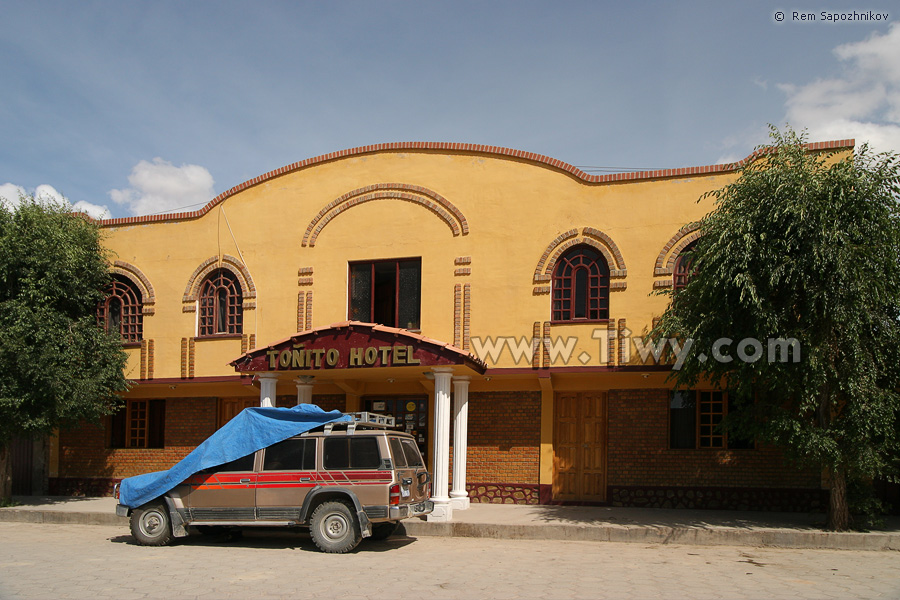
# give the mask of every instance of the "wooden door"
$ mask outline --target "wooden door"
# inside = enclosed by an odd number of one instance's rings
[[[554,465],[553,498],[557,500],[602,502],[606,500],[606,392],[566,392],[556,394],[554,401]]]
[[[218,427],[222,427],[246,407],[259,407],[259,400],[256,398],[241,398],[237,399],[223,398],[219,400]]]

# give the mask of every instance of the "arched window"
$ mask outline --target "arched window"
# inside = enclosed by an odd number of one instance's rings
[[[113,275],[113,280],[106,289],[107,297],[97,308],[97,321],[108,331],[118,332],[124,342],[140,342],[142,338],[142,305],[141,296],[135,285],[128,278],[118,275]]]
[[[563,254],[556,263],[553,276],[553,300],[552,321],[600,320],[609,318],[609,268],[607,262],[599,250],[587,245],[578,245]]]
[[[216,269],[206,278],[201,286],[200,293],[199,335],[204,336],[222,334],[242,334],[242,293],[240,285],[235,275],[227,269]]]
[[[693,259],[689,254],[695,248],[696,240],[687,245],[679,255],[675,262],[673,276],[673,293],[677,293],[686,286],[689,280],[695,271],[693,267]]]

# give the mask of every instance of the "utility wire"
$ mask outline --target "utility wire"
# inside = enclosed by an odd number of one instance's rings
[[[664,170],[664,168],[654,167],[615,167],[593,166],[583,166],[575,165],[576,168],[586,172],[590,171],[611,172],[632,172],[647,171]]]

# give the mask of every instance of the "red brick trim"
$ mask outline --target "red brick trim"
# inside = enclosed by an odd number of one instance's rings
[[[615,319],[610,319],[607,325],[607,367],[613,367],[616,363],[616,340]]]
[[[539,259],[533,274],[533,284],[546,284],[552,280],[552,274],[556,263],[561,255],[574,246],[582,244],[591,246],[601,252],[609,267],[611,280],[627,278],[627,269],[623,255],[611,237],[605,233],[593,227],[583,227],[579,235],[579,228],[571,229],[557,236],[547,247]],[[542,285],[536,285],[533,290],[533,295],[540,295],[550,292],[550,286]],[[612,281],[609,290],[626,289],[627,285],[625,281]]]
[[[565,173],[583,182],[597,184],[732,172],[770,151],[765,148],[758,149],[742,160],[732,163],[683,168],[600,175],[589,175],[567,163],[544,155],[496,146],[459,143],[431,142],[397,142],[363,146],[317,156],[279,168],[244,182],[220,194],[198,211],[179,213],[98,220],[101,227],[109,227],[200,218],[226,199],[254,186],[286,174],[327,162],[358,156],[383,152],[413,152],[432,153],[436,151],[450,153],[486,155],[493,157],[519,159]],[[804,144],[808,151],[851,149],[855,146],[855,139],[834,140]]]
[[[680,253],[686,246],[700,237],[699,223],[695,222],[686,225],[673,235],[660,252],[657,258],[654,269],[654,276],[672,275],[674,272],[674,263]],[[663,287],[671,287],[671,280],[665,285],[658,281],[654,283],[654,288]]]
[[[149,280],[140,269],[133,265],[123,261],[117,260],[110,266],[110,272],[125,277],[134,284],[141,294],[142,314],[147,315],[154,315],[155,294],[154,289]]]
[[[309,223],[304,234],[301,245],[313,247],[319,234],[329,222],[342,213],[363,203],[378,200],[403,200],[425,207],[442,219],[450,228],[454,236],[469,234],[468,222],[462,212],[454,205],[436,192],[425,187],[399,183],[383,183],[360,188],[347,193],[334,200],[324,207]]]
[[[301,290],[298,294],[297,309],[297,332],[301,332],[306,329],[305,324],[305,292]]]
[[[155,354],[154,353],[155,347],[155,343],[153,339],[149,339],[147,342],[147,379],[150,380],[154,379]]]
[[[227,269],[235,275],[241,287],[244,309],[254,309],[256,305],[256,288],[249,271],[244,264],[232,255],[211,256],[198,266],[190,277],[183,296],[183,304],[189,306],[183,306],[183,312],[191,312],[195,311],[194,304],[197,299],[201,284],[208,275],[219,268]]]
[[[551,322],[543,322],[542,336],[541,341],[541,356],[542,366],[545,370],[550,367],[550,334]]]
[[[193,378],[195,370],[195,337],[188,338],[188,378]]]
[[[471,283],[465,283],[463,287],[463,308],[462,331],[462,350],[469,350],[470,338],[471,299]]]
[[[454,298],[453,302],[454,310],[454,338],[453,345],[456,347],[461,347],[461,340],[462,296],[462,284],[457,283],[454,287]]]

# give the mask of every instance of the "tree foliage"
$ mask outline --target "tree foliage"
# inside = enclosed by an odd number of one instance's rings
[[[117,394],[127,388],[123,372],[126,359],[118,335],[108,333],[97,325],[95,311],[110,277],[97,224],[79,215],[71,214],[66,206],[24,197],[16,211],[0,204],[0,449],[6,448],[12,436],[45,434],[57,427],[71,426],[83,420],[94,421],[114,410],[120,401]]]
[[[701,236],[692,252],[693,275],[664,314],[654,334],[694,340],[685,363],[673,375],[679,388],[713,384],[727,390],[742,409],[727,420],[729,429],[781,447],[788,455],[808,465],[825,468],[832,486],[829,526],[842,530],[850,525],[846,501],[847,482],[889,474],[898,455],[900,307],[900,173],[896,154],[872,155],[865,146],[844,155],[808,150],[801,135],[772,128],[772,144],[741,168],[737,181],[707,194],[716,200],[714,210],[700,221]],[[769,357],[768,339],[795,339],[799,344],[800,362],[784,361],[780,351]],[[735,353],[741,339],[760,341],[762,350],[742,361]],[[731,361],[713,359],[713,343],[728,337]],[[746,356],[753,352],[749,344],[743,346]]]

